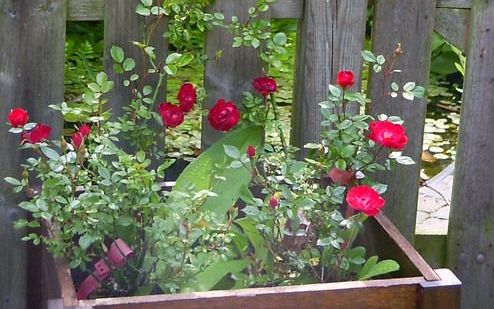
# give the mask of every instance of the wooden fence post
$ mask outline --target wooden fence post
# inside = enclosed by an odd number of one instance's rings
[[[254,78],[262,75],[261,64],[257,55],[257,51],[253,48],[239,47],[241,48],[232,48],[233,38],[226,30],[216,27],[207,34],[206,45],[206,52],[209,57],[205,70],[205,86],[208,97],[203,107],[209,109],[215,104],[217,100],[223,98],[227,100],[232,100],[239,108],[244,92],[252,89],[251,83]],[[257,1],[253,0],[232,1],[230,0],[216,0],[214,5],[210,8],[212,12],[220,12],[224,14],[226,22],[230,20],[232,16],[238,16],[241,22],[247,20],[249,7],[254,6]],[[222,133],[218,132],[210,127],[206,114],[203,118],[202,131],[202,149],[206,148],[222,136]],[[217,51],[221,51],[221,57],[216,58]]]
[[[494,300],[494,162],[492,158],[494,151],[494,24],[494,1],[473,0],[467,57],[467,67],[461,115],[459,139],[448,236],[448,266],[456,273],[463,284],[462,308],[491,308]]]
[[[316,0],[314,1],[304,1],[304,9],[303,16],[299,23],[294,98],[292,116],[292,125],[291,140],[293,145],[302,148],[306,143],[318,141],[321,131],[320,123],[322,119],[319,103],[327,99],[328,83],[334,83],[338,70],[351,70],[355,72],[356,76],[360,76],[362,64],[360,53],[362,49],[365,35],[365,29],[367,6],[367,0],[348,1],[334,0]],[[360,83],[356,83],[353,90],[360,89]]]
[[[401,43],[404,52],[396,63],[396,68],[403,69],[403,73],[393,74],[388,82],[395,81],[400,85],[413,80],[419,85],[426,86],[428,81],[431,55],[431,38],[434,25],[435,0],[377,0],[375,4],[372,43],[373,52],[377,54],[383,54],[389,62],[398,43]],[[409,142],[403,153],[413,159],[417,164],[410,166],[398,166],[390,173],[380,179],[389,185],[386,195],[387,204],[384,211],[409,241],[413,241],[415,228],[419,183],[419,176],[425,118],[426,114],[426,99],[411,101],[401,98],[393,99],[383,92],[382,85],[383,74],[372,73],[369,85],[369,92],[373,99],[371,107],[371,114],[375,115],[384,114],[401,116],[405,121]]]
[[[140,77],[138,83],[141,88],[146,85],[157,86],[157,82],[158,78],[157,74],[148,75],[148,71],[151,67],[148,63],[147,57],[138,46],[135,45],[131,42],[146,42],[148,34],[145,31],[146,23],[154,22],[155,16],[148,18],[141,16],[136,13],[136,8],[141,0],[131,0],[127,1],[105,1],[104,28],[105,28],[104,39],[104,59],[105,71],[108,75],[110,80],[114,81],[115,85],[108,97],[109,101],[109,106],[112,110],[112,115],[116,118],[122,116],[126,112],[121,108],[128,105],[133,96],[132,91],[132,86],[128,87],[123,86],[124,80],[128,80],[130,76],[115,73],[113,69],[114,62],[110,54],[111,47],[115,45],[124,49],[126,58],[130,58],[134,59],[136,64],[135,71]],[[168,26],[168,20],[164,15],[153,27],[153,34],[149,43],[151,46],[155,47],[156,63],[164,63],[168,53],[168,40],[162,37]],[[153,111],[157,111],[157,104],[166,100],[167,94],[167,80],[166,75],[162,82],[161,90],[158,94]],[[155,121],[151,120],[150,126],[158,132],[165,129]],[[126,150],[132,152],[133,150],[126,141],[122,141],[121,144]],[[164,145],[164,140],[157,140],[158,149],[163,149]],[[157,161],[152,164],[157,166]]]
[[[27,259],[26,244],[20,240],[26,231],[13,229],[13,222],[24,215],[16,205],[23,199],[11,191],[12,187],[2,180],[7,176],[21,178],[20,164],[25,158],[23,152],[15,150],[19,144],[19,137],[7,132],[8,128],[4,124],[11,108],[22,107],[29,111],[30,121],[46,123],[53,127],[52,138],[59,138],[61,124],[56,115],[48,109],[49,104],[59,103],[63,101],[65,24],[66,4],[64,0],[49,1],[45,0],[0,0],[0,123],[0,140],[2,144],[0,150],[0,308],[35,308],[39,306],[40,277],[39,250],[29,251],[34,254]],[[36,299],[28,299],[29,294]]]

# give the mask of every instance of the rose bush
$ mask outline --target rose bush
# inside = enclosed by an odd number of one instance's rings
[[[252,88],[238,104],[220,98],[210,110],[204,112],[212,128],[222,132],[221,139],[204,151],[182,171],[173,188],[166,188],[167,172],[174,162],[172,156],[164,151],[165,134],[184,124],[188,113],[205,98],[204,89],[189,83],[184,83],[175,97],[177,102],[158,102],[165,78],[196,61],[201,62],[208,58],[193,51],[172,53],[162,60],[149,44],[156,28],[149,26],[146,39],[134,43],[148,63],[139,72],[134,59],[128,58],[122,48],[114,45],[110,51],[116,73],[124,77],[124,84],[132,95],[121,116],[114,120],[106,106],[106,96],[115,85],[104,72],[99,73],[83,95],[81,104],[61,103],[50,107],[63,115],[66,135],[50,141],[51,127],[41,123],[28,123],[29,114],[21,108],[13,109],[6,118],[11,132],[20,136],[22,147],[32,149],[35,156],[26,160],[21,178],[7,177],[15,192],[29,191],[33,198],[18,205],[30,213],[32,218],[16,221],[16,227],[38,227],[45,222],[49,235],[30,233],[23,238],[37,244],[43,243],[50,252],[67,260],[70,266],[87,275],[86,279],[76,282],[78,297],[85,298],[96,291],[104,296],[137,295],[156,292],[170,293],[209,290],[216,287],[233,288],[285,285],[370,278],[367,274],[379,275],[397,270],[400,266],[390,259],[377,262],[377,257],[368,257],[365,248],[353,244],[367,216],[377,216],[386,203],[382,196],[387,187],[372,177],[375,172],[388,170],[394,163],[411,164],[411,159],[394,150],[404,150],[408,140],[401,119],[382,115],[376,118],[363,112],[369,101],[361,92],[350,92],[356,78],[352,71],[340,71],[336,77],[336,85],[329,85],[327,100],[320,103],[323,129],[317,142],[305,145],[308,155],[301,160],[300,149],[290,145],[284,135],[278,111],[276,80],[266,75],[252,80]],[[286,37],[284,33],[271,33],[268,22],[262,21],[262,13],[269,9],[272,0],[258,0],[255,6],[249,9],[249,19],[243,23],[236,17],[227,22],[222,14],[197,13],[195,22],[207,29],[217,25],[233,34],[233,47],[245,46],[257,49],[265,74],[278,65],[285,49]],[[152,21],[172,12],[179,14],[183,5],[197,5],[197,1],[156,5],[151,1],[142,1],[135,11]],[[380,72],[381,57],[364,51],[364,59]],[[265,131],[275,130],[280,142],[265,143]],[[173,39],[180,31],[175,19],[167,36]],[[105,277],[94,281],[94,266],[105,270]],[[419,94],[421,89],[417,87],[405,95]],[[349,113],[352,104],[362,113]],[[148,85],[149,80],[157,80],[156,84]],[[116,244],[125,250],[115,251]]]

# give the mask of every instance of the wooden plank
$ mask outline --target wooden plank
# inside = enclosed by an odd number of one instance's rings
[[[327,99],[327,88],[329,83],[334,83],[338,70],[353,70],[358,77],[361,72],[361,60],[360,53],[362,49],[365,32],[365,25],[367,6],[367,0],[350,1],[327,0],[317,0],[315,1],[305,1],[304,15],[299,24],[295,82],[292,115],[292,134],[291,139],[293,144],[298,147],[303,147],[306,143],[319,141],[321,130],[320,124],[322,117],[318,103]],[[356,83],[354,90],[360,88],[360,83]]]
[[[470,10],[453,9],[437,8],[435,16],[435,31],[445,38],[449,42],[454,45],[461,50],[464,51],[466,50],[468,34],[468,28],[470,16]]]
[[[461,293],[461,283],[449,269],[439,269],[435,270],[442,280],[423,283],[420,283],[418,308],[429,309],[429,308],[440,309],[460,309],[461,299],[460,301]]]
[[[278,0],[273,4],[272,11],[272,18],[291,18],[298,19],[302,18],[303,12],[303,0]]]
[[[107,1],[105,4],[105,69],[109,76],[109,79],[115,81],[115,89],[108,95],[109,103],[114,117],[121,117],[124,113],[122,107],[128,105],[133,96],[132,91],[132,87],[125,87],[122,82],[131,76],[127,73],[122,75],[114,73],[113,68],[113,61],[110,54],[110,50],[113,45],[121,46],[125,51],[125,56],[135,59],[136,65],[135,72],[141,76],[137,86],[141,89],[146,85],[157,86],[157,74],[148,75],[148,69],[151,68],[143,51],[131,42],[136,41],[144,42],[146,37],[145,28],[147,22],[150,26],[157,19],[147,19],[136,14],[135,9],[140,0],[131,0],[122,5],[122,3],[117,1]],[[167,30],[167,19],[162,17],[156,25],[148,28],[154,28],[154,34],[149,44],[155,48],[156,58],[156,64],[164,63],[168,52],[168,41],[161,35]],[[166,88],[167,82],[165,77],[156,101],[164,101],[166,98]],[[152,126],[157,126],[153,120]],[[162,127],[155,129],[162,130]]]
[[[233,37],[225,30],[217,27],[207,34],[206,45],[206,51],[210,61],[207,62],[205,70],[205,86],[208,97],[203,107],[209,109],[221,98],[232,101],[240,107],[240,103],[243,97],[243,92],[252,90],[252,80],[257,77],[262,75],[261,64],[256,50],[252,48],[241,47],[239,48],[232,48]],[[211,8],[211,12],[222,12],[225,16],[225,20],[230,20],[232,16],[238,16],[240,20],[245,22],[248,16],[248,8],[256,4],[255,0],[236,1],[224,0],[217,0]],[[212,129],[208,121],[207,114],[203,117],[202,128],[202,147],[203,149],[212,144],[224,134]],[[215,56],[218,50],[222,51],[222,56],[218,58]]]
[[[67,20],[72,21],[95,21],[104,19],[104,0],[67,0]]]
[[[437,0],[437,4],[436,7],[439,8],[449,8],[466,9],[470,9],[472,4],[472,0]]]
[[[431,38],[434,22],[435,0],[412,0],[408,1],[394,0],[387,1],[377,1],[375,6],[372,49],[377,54],[384,54],[390,63],[394,51],[398,43],[402,44],[404,53],[396,62],[395,68],[403,69],[403,73],[393,75],[393,80],[400,84],[404,84],[410,81],[415,81],[420,85],[426,86],[428,81],[431,53]],[[403,153],[420,163],[426,110],[426,99],[411,102],[402,98],[392,99],[383,88],[383,73],[376,74],[372,73],[369,84],[369,92],[373,102],[369,108],[372,115],[384,114],[401,116],[405,121],[409,142]],[[419,184],[419,178],[420,164],[409,166],[398,166],[391,172],[380,176],[381,180],[389,185],[386,195],[387,205],[385,212],[409,241],[413,240],[415,227]],[[392,83],[389,79],[387,83]]]
[[[53,127],[52,136],[55,139],[60,132],[61,123],[47,105],[63,101],[64,68],[65,15],[66,9],[64,1],[28,0],[0,0],[0,116],[5,120],[11,108],[22,107],[28,110],[32,121],[48,123]],[[19,141],[19,137],[7,132],[7,126],[2,126],[0,137],[2,144],[0,148],[0,229],[0,269],[0,308],[35,308],[40,296],[38,292],[40,281],[39,272],[27,274],[26,267],[34,270],[40,267],[37,257],[39,251],[33,251],[37,255],[26,261],[26,243],[19,241],[26,231],[13,229],[12,223],[23,216],[16,205],[24,198],[11,192],[12,187],[4,182],[3,178],[8,176],[21,178],[22,169],[19,164],[24,161],[26,152],[16,151]],[[28,289],[33,289],[32,297],[28,299]]]
[[[494,1],[474,0],[472,10],[467,57],[467,70],[465,80],[458,145],[449,228],[448,245],[448,264],[464,283],[462,308],[490,308],[494,300],[494,233],[494,192],[493,187],[494,179],[492,154],[494,150],[493,128],[494,114]]]
[[[389,236],[398,246],[405,254],[410,261],[415,265],[422,275],[427,281],[433,281],[440,280],[440,278],[428,264],[413,247],[391,222],[386,216],[381,213],[374,217],[384,230]]]
[[[104,20],[104,0],[68,0],[67,7],[67,20],[72,21],[83,21]],[[300,18],[302,14],[302,6],[303,0],[279,0],[272,6],[272,18]]]

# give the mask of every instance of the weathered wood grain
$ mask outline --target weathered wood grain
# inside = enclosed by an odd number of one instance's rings
[[[474,0],[472,9],[469,45],[467,53],[467,68],[464,89],[459,136],[459,143],[456,162],[448,240],[448,265],[457,274],[464,284],[462,302],[462,308],[490,308],[494,300],[494,206],[493,174],[494,164],[492,157],[494,150],[493,126],[494,116],[494,1]]]
[[[436,7],[439,8],[451,8],[466,9],[470,9],[472,4],[472,0],[437,0],[437,4]]]
[[[67,20],[74,21],[87,21],[104,20],[104,6],[105,4],[103,0],[67,0]]]
[[[431,38],[434,22],[435,0],[412,0],[408,1],[394,0],[376,2],[373,29],[373,43],[372,48],[374,53],[386,55],[389,64],[398,42],[402,44],[404,53],[396,62],[396,68],[403,69],[403,73],[392,75],[392,79],[386,81],[388,87],[392,80],[402,85],[410,81],[415,81],[420,85],[426,86],[428,81],[431,53]],[[412,102],[402,98],[392,99],[383,88],[383,73],[376,74],[372,73],[369,83],[369,92],[373,100],[370,109],[372,115],[384,114],[401,116],[404,120],[409,142],[403,153],[416,161],[417,165],[407,166],[398,166],[390,173],[381,176],[381,180],[390,185],[386,194],[387,206],[384,211],[397,226],[408,240],[412,240],[414,236],[418,195],[420,164],[426,108],[426,99],[418,100]]]
[[[273,18],[293,18],[298,19],[302,17],[303,10],[303,6],[304,0],[277,0],[273,5],[272,10],[272,14],[271,14]]]
[[[134,59],[136,63],[135,72],[140,75],[140,80],[136,83],[139,89],[146,85],[150,85],[154,88],[157,84],[157,74],[150,75],[147,73],[150,66],[146,56],[141,49],[132,43],[133,41],[146,42],[148,35],[145,30],[148,23],[148,32],[152,27],[154,32],[149,45],[155,47],[156,59],[157,66],[165,61],[168,51],[168,41],[162,36],[167,28],[167,21],[165,17],[160,18],[154,27],[150,25],[157,19],[147,19],[136,14],[135,10],[136,6],[141,1],[137,0],[131,1],[125,1],[125,6],[122,1],[107,1],[105,4],[105,69],[109,76],[109,79],[115,81],[115,89],[108,95],[109,105],[115,118],[123,115],[122,107],[128,105],[133,98],[132,87],[125,87],[122,82],[130,77],[130,73],[122,74],[116,74],[113,70],[113,61],[110,54],[110,50],[113,45],[122,47],[125,51],[125,57]],[[166,98],[167,81],[165,77],[156,101],[164,101]],[[160,131],[163,128],[155,128]]]
[[[206,52],[209,58],[205,70],[205,86],[208,97],[203,107],[209,109],[220,99],[232,100],[236,105],[240,107],[240,103],[243,97],[243,92],[252,90],[252,80],[257,77],[263,75],[260,62],[257,51],[253,48],[239,47],[241,48],[232,48],[233,38],[227,31],[223,29],[215,28],[207,34],[206,45]],[[210,8],[212,12],[222,12],[225,16],[225,20],[230,20],[232,16],[238,16],[240,20],[245,22],[248,16],[248,8],[255,4],[254,0],[239,1],[221,0],[217,0],[214,5]],[[206,148],[220,138],[224,133],[216,131],[209,125],[207,114],[203,117],[202,128],[202,149]],[[223,54],[219,57],[215,57],[219,50]]]
[[[50,111],[48,105],[63,101],[64,67],[65,15],[66,9],[64,1],[37,0],[0,0],[0,115],[4,122],[11,108],[22,107],[29,111],[31,121],[48,123],[53,128],[52,137],[58,138],[61,123],[55,114]],[[37,273],[26,274],[26,267],[39,268],[39,261],[35,255],[27,261],[26,246],[20,239],[26,231],[13,229],[12,222],[24,215],[16,208],[22,197],[11,192],[12,187],[4,182],[3,178],[7,176],[21,178],[22,170],[20,166],[27,154],[16,150],[19,143],[19,137],[7,132],[7,127],[2,124],[0,132],[0,193],[0,308],[31,308],[36,299],[27,301],[27,289],[37,289],[39,284]]]
[[[445,38],[449,42],[454,45],[461,50],[464,51],[466,50],[468,35],[468,28],[470,16],[470,10],[456,9],[451,9],[437,8],[435,16],[435,25],[434,27],[435,31]]]
[[[304,13],[299,25],[295,80],[294,97],[292,112],[292,123],[291,142],[298,147],[303,147],[306,143],[319,141],[321,130],[320,123],[322,119],[319,103],[327,99],[327,84],[334,83],[338,70],[352,70],[360,77],[362,60],[359,53],[362,49],[365,32],[365,25],[367,6],[367,0],[350,1],[330,0],[332,1],[319,0],[315,1],[305,1],[304,8]],[[357,82],[353,89],[359,89],[361,82]]]
[[[432,281],[420,283],[418,302],[418,308],[429,308],[460,309],[461,303],[460,299],[461,295],[461,283],[449,269],[439,269],[435,271],[440,277],[442,281]]]

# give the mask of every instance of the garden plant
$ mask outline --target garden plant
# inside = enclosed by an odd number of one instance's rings
[[[20,108],[13,109],[7,117],[11,133],[18,134],[21,147],[29,154],[20,177],[6,177],[15,192],[26,194],[31,198],[18,205],[30,213],[30,218],[17,221],[15,226],[33,228],[44,227],[46,233],[30,233],[23,239],[44,245],[53,255],[63,257],[80,279],[76,283],[79,300],[94,296],[139,295],[330,282],[368,279],[398,270],[398,262],[367,255],[365,247],[353,245],[366,219],[378,214],[385,205],[383,194],[388,186],[375,180],[374,174],[391,169],[394,164],[415,164],[411,159],[401,154],[408,141],[402,120],[395,116],[380,115],[373,117],[365,112],[372,100],[360,92],[351,90],[359,77],[344,68],[335,76],[335,84],[328,86],[327,101],[319,103],[323,117],[320,141],[305,145],[307,156],[301,157],[301,150],[289,144],[281,127],[277,98],[278,82],[270,76],[270,71],[280,66],[288,36],[282,32],[272,33],[269,21],[262,17],[275,0],[260,0],[250,9],[247,22],[234,17],[227,21],[221,13],[205,13],[206,2],[141,0],[135,12],[148,20],[145,39],[134,43],[148,63],[143,69],[137,69],[135,60],[126,56],[126,51],[115,45],[110,50],[115,72],[125,75],[124,85],[133,93],[123,115],[116,119],[108,108],[106,96],[115,85],[104,72],[97,74],[95,82],[89,84],[80,104],[63,103],[49,106],[64,117],[64,136],[52,139],[50,125],[35,122],[37,117]],[[227,97],[218,97],[216,105],[209,110],[201,110],[200,104],[207,95],[200,85],[185,82],[177,93],[168,93],[171,102],[158,102],[159,93],[165,92],[163,80],[194,62],[214,61],[209,57],[221,57],[221,52],[208,56],[201,50],[187,50],[187,45],[163,59],[159,59],[150,43],[157,34],[156,26],[162,18],[170,18],[170,28],[166,35],[173,41],[185,40],[191,28],[206,32],[214,27],[222,27],[233,35],[232,48],[255,48],[265,73],[252,81],[252,91],[246,92],[242,102],[233,102]],[[173,187],[166,187],[164,181],[168,168],[175,162],[165,151],[166,133],[182,125],[194,109],[204,113],[212,128],[225,133],[222,138],[206,150],[184,169]],[[412,82],[399,86],[392,78],[401,71],[393,65],[402,52],[399,44],[389,64],[383,56],[364,51],[361,56],[371,69],[384,75],[383,92],[392,97],[402,97],[411,101],[423,95],[424,89]],[[265,141],[265,132],[275,132],[280,140],[271,144]]]

